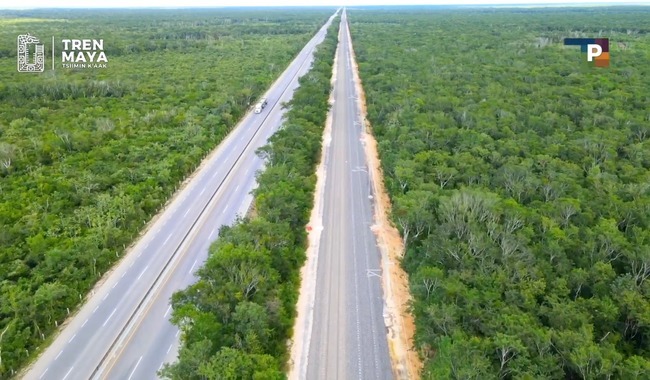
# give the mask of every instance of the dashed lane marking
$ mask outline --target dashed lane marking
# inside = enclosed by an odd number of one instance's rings
[[[114,308],[114,310],[112,312],[103,324],[102,327],[104,327],[112,317],[116,311],[116,308]]]
[[[128,378],[128,380],[131,380],[132,377],[140,363],[142,359],[142,356],[140,356],[140,357],[131,373],[130,374]]]
[[[66,380],[66,379],[70,374],[72,371],[74,367],[71,367],[64,377],[63,378],[62,380]]]
[[[148,268],[148,264],[142,271],[137,278],[136,281],[140,280],[140,279],[144,273]]]

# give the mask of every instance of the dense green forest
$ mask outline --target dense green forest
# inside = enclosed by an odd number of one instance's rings
[[[147,221],[160,209],[179,184],[224,137],[251,103],[264,91],[331,14],[332,9],[202,10],[84,10],[2,11],[0,19],[0,379],[18,369],[48,337],[97,280],[121,255]],[[47,44],[52,38],[103,38],[109,67],[95,70],[50,69],[48,60],[45,73],[17,73],[16,68],[16,36],[29,32]]]
[[[223,379],[249,379],[264,380],[283,379],[287,357],[287,341],[291,336],[300,279],[299,272],[305,259],[307,236],[305,229],[313,204],[313,194],[316,180],[315,168],[320,157],[322,133],[327,115],[333,62],[337,41],[339,22],[338,16],[333,22],[324,41],[318,46],[311,71],[300,79],[300,85],[287,105],[288,109],[282,127],[258,152],[266,161],[266,169],[257,175],[258,186],[254,191],[254,214],[228,227],[222,227],[218,240],[211,246],[206,264],[197,271],[198,282],[172,296],[173,313],[171,319],[182,331],[178,362],[171,365],[166,364],[160,374],[167,378],[180,380]]]
[[[409,274],[416,325],[416,347],[425,360],[423,379],[650,379],[650,8],[598,8],[589,9],[449,10],[428,8],[350,11],[351,31],[368,103],[368,117],[379,146],[385,180],[393,205],[392,218],[406,242],[403,266]],[[562,46],[564,37],[610,37],[611,67],[596,68],[577,47]]]

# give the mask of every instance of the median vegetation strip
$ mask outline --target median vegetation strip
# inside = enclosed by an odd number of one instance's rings
[[[162,208],[179,184],[226,135],[252,103],[270,85],[331,14],[331,10],[202,10],[51,10],[3,11],[0,32],[0,378],[7,378],[23,364],[78,304],[86,293],[118,259],[148,221]],[[59,38],[101,38],[108,61],[107,69],[50,69],[50,55],[44,74],[16,73],[16,35],[29,32],[48,45],[52,34]],[[61,18],[67,18],[63,32]],[[42,22],[45,17],[57,22]]]
[[[199,279],[197,283],[175,294],[172,298],[173,313],[171,319],[182,331],[178,362],[165,365],[160,374],[166,378],[187,380],[208,378],[241,379],[283,379],[288,356],[287,341],[291,336],[299,285],[299,271],[305,259],[307,236],[305,229],[313,203],[315,180],[314,170],[320,157],[322,134],[329,106],[330,80],[339,24],[337,17],[333,22],[324,41],[317,48],[312,69],[300,79],[300,86],[289,103],[283,126],[258,153],[266,159],[266,169],[257,176],[258,187],[254,191],[254,213],[231,226],[222,228],[217,241],[211,246],[206,264],[197,271]]]
[[[416,325],[415,345],[424,359],[423,379],[475,378],[480,379],[650,379],[650,186],[650,133],[647,106],[650,84],[649,10],[624,8],[459,11],[398,8],[389,11],[350,10],[351,29],[367,101],[368,117],[377,141],[385,180],[392,204],[392,219],[401,232],[406,250],[403,265],[409,275]],[[611,63],[608,69],[594,67],[579,50],[563,47],[563,37],[610,37]]]

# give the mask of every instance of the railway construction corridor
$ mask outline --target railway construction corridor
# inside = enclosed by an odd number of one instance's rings
[[[339,41],[332,113],[332,139],[325,154],[325,185],[323,202],[322,229],[317,258],[317,272],[311,330],[309,340],[306,375],[301,368],[299,378],[312,380],[353,379],[393,379],[383,314],[384,304],[382,293],[380,254],[375,236],[370,228],[373,223],[372,192],[363,145],[361,139],[362,128],[361,109],[355,87],[348,26],[345,12],[343,12],[339,34]]]

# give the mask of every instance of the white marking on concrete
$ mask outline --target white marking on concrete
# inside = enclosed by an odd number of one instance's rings
[[[82,325],[81,327],[83,328],[86,324],[88,321],[88,319],[86,319]]]
[[[171,344],[168,349],[167,351],[167,355],[169,353],[173,345],[174,344]]]
[[[199,259],[195,260],[191,268],[190,267],[189,273],[191,274],[198,260]]]
[[[56,361],[60,356],[62,354],[63,350],[61,350],[55,358]]]
[[[171,308],[171,305],[169,305],[163,317],[166,317],[169,312]]]
[[[75,339],[76,335],[75,333],[68,341],[68,343],[70,343]]]
[[[43,378],[43,377],[48,370],[50,368],[48,367],[41,375],[39,378],[39,379]],[[58,356],[57,357],[58,359]]]
[[[93,313],[95,313],[99,307],[99,304],[98,307],[97,305],[93,311]]]
[[[71,372],[74,367],[71,367],[64,377],[63,378],[62,380],[64,380],[69,376]]]
[[[136,281],[139,280],[140,280],[141,277],[148,268],[148,264],[142,271],[137,278]]]
[[[164,242],[163,245],[164,245],[168,242],[171,237],[171,236],[170,234]]]
[[[142,359],[142,356],[140,356],[140,357],[131,373],[130,372],[130,377],[129,375],[128,380],[131,380],[132,377],[140,363]]]
[[[114,310],[112,312],[103,324],[102,327],[106,325],[108,321],[109,321],[116,311],[116,308],[114,308]]]

